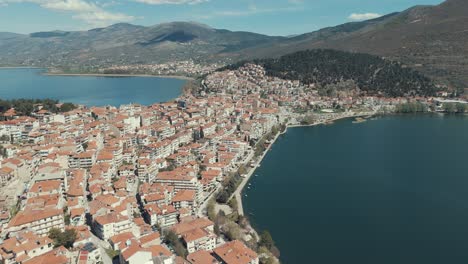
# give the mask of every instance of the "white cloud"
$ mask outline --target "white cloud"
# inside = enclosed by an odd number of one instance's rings
[[[73,18],[78,19],[85,21],[90,25],[98,27],[105,26],[119,22],[128,22],[134,20],[134,17],[119,13],[113,13],[102,10],[99,11],[87,12],[77,14],[73,16]]]
[[[136,2],[155,5],[173,4],[177,5],[184,4],[191,4],[189,5],[199,4],[204,2],[208,2],[211,0],[133,0]]]
[[[0,5],[6,5],[12,3],[34,3],[44,8],[56,11],[73,13],[73,18],[83,21],[92,26],[105,26],[119,22],[128,22],[134,20],[135,18],[126,14],[110,12],[105,10],[95,2],[84,0],[0,0]]]
[[[91,3],[86,2],[81,0],[65,0],[63,1],[39,1],[41,6],[45,8],[50,9],[61,11],[83,12],[92,12],[98,9],[96,5]]]
[[[217,17],[230,16],[234,17],[237,16],[248,16],[260,14],[268,14],[282,12],[294,12],[303,10],[303,8],[298,6],[292,6],[276,8],[260,8],[253,4],[250,4],[247,9],[243,10],[228,10],[216,11],[208,14],[204,14],[197,17],[203,19],[209,19]]]
[[[354,21],[360,21],[372,19],[377,18],[382,16],[381,14],[375,13],[353,13],[347,18]]]

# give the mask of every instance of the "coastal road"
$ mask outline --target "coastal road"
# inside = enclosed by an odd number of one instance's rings
[[[244,215],[243,205],[242,200],[242,191],[264,158],[273,145],[281,134],[283,134],[287,131],[282,131],[284,132],[279,132],[271,142],[260,158],[257,161],[253,168],[250,169],[250,170],[244,178],[242,182],[236,190],[231,196],[229,200],[236,196],[238,204],[238,211],[239,215]],[[343,114],[335,114],[311,125],[312,126],[323,124],[340,119],[354,117],[372,115],[376,112],[370,112],[356,113],[350,112]],[[294,127],[295,125],[288,124],[287,128],[288,127]],[[299,124],[295,126],[304,126]]]
[[[197,211],[197,216],[199,217],[203,217],[207,215],[206,210],[209,201],[213,196],[213,195],[217,193],[222,187],[222,185],[220,185],[208,196],[207,196],[199,207]],[[245,165],[246,166],[250,166],[247,164],[249,164],[254,156],[254,152],[252,149],[250,152],[243,161],[240,162],[240,163]],[[234,198],[234,194],[233,193],[229,199],[230,200],[233,196]],[[245,187],[245,182],[244,185]]]
[[[263,152],[262,156],[258,159],[253,168],[250,168],[249,172],[246,175],[243,179],[241,183],[236,190],[231,196],[229,200],[233,198],[234,197],[236,197],[237,202],[238,206],[238,214],[240,215],[244,215],[243,205],[242,200],[242,191],[245,187],[256,170],[270,149],[281,133],[278,133],[275,137],[270,143],[266,150]],[[253,157],[254,159],[254,155],[253,154],[250,160],[249,158],[249,163]]]

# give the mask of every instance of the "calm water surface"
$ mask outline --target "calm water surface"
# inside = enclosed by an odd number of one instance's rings
[[[0,69],[0,98],[4,99],[27,98],[50,98],[57,99],[63,102],[70,102],[92,106],[96,106],[111,105],[118,106],[122,104],[137,103],[145,105],[149,105],[156,102],[163,102],[171,100],[179,96],[185,81],[180,79],[164,78],[130,77],[103,77],[51,76],[41,75],[46,71],[39,69]]]
[[[270,230],[282,254],[282,262],[287,264],[302,263],[337,264],[350,263],[368,264],[422,263],[426,264],[457,263],[468,263],[468,118],[461,116],[392,116],[354,125],[350,120],[339,121],[334,125],[291,129],[277,141],[252,179],[250,189],[245,189],[243,200],[246,213],[257,228]]]

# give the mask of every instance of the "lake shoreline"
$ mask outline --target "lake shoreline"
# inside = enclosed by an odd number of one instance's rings
[[[0,69],[45,69],[41,67],[36,67],[24,66],[0,66]]]
[[[65,76],[86,77],[134,77],[155,78],[168,78],[186,80],[194,80],[194,78],[185,76],[173,75],[160,75],[138,74],[104,74],[92,73],[84,74],[76,73],[78,74],[70,73],[58,73],[46,72],[42,74],[48,76]]]
[[[275,212],[275,207],[284,214],[286,208],[298,208],[296,204],[287,207],[289,204],[298,202],[301,196],[308,196],[309,194],[303,190],[309,187],[290,191],[291,192],[303,193],[303,195],[295,195],[289,200],[283,203],[279,203],[279,198],[277,199],[274,197],[280,194],[287,196],[279,190],[293,188],[297,185],[302,186],[309,186],[302,180],[308,176],[315,178],[316,175],[324,173],[317,169],[323,167],[323,170],[328,170],[335,167],[330,167],[330,164],[337,166],[334,162],[333,157],[334,153],[340,153],[341,147],[359,150],[361,145],[362,147],[380,149],[376,152],[382,151],[382,146],[394,148],[400,150],[397,144],[383,145],[364,145],[357,143],[353,143],[352,147],[342,144],[343,142],[347,142],[350,138],[358,140],[380,141],[380,136],[368,137],[368,135],[372,135],[373,131],[365,135],[362,131],[376,128],[376,131],[391,131],[388,133],[392,133],[389,124],[398,125],[402,123],[409,124],[411,129],[413,126],[414,120],[426,119],[433,123],[431,123],[437,132],[449,133],[449,135],[459,135],[447,131],[449,127],[444,126],[443,130],[438,129],[444,124],[448,124],[448,121],[458,123],[466,122],[461,119],[458,122],[458,117],[454,115],[431,115],[433,114],[410,115],[396,114],[391,113],[383,115],[374,115],[373,117],[363,124],[355,123],[356,124],[351,124],[354,118],[348,119],[346,118],[342,121],[336,121],[333,126],[338,128],[332,128],[332,126],[320,126],[312,130],[306,129],[302,129],[290,130],[287,138],[284,137],[277,141],[272,140],[272,144],[278,143],[272,148],[275,148],[269,157],[263,160],[260,168],[255,173],[259,175],[259,177],[254,179],[250,189],[244,191],[243,195],[247,194],[248,197],[243,196],[245,213],[248,217],[251,224],[257,231],[268,230],[272,233],[274,240],[278,240],[278,242],[286,240],[285,232],[277,231],[281,229],[281,223],[289,223],[291,217],[286,217],[279,220],[269,220],[269,212]],[[349,182],[353,182],[359,185],[359,181],[352,180],[343,176],[343,179],[331,177],[331,181],[316,180],[316,179],[309,181],[310,185],[310,190],[322,188],[321,184],[326,187],[330,186],[336,190],[331,194],[339,194],[344,193],[346,197],[350,194],[355,195],[355,200],[359,202],[361,196],[355,193],[354,189],[348,193],[346,189]],[[377,172],[375,176],[371,174],[376,170],[369,173],[370,177],[361,178],[359,172],[361,163],[359,163],[362,159],[347,156],[348,152],[344,152],[350,161],[342,168],[347,168],[348,165],[352,168],[356,167],[358,172],[353,174],[354,175],[359,176],[358,180],[368,180],[373,184],[380,186],[384,185],[390,187],[385,191],[392,192],[392,191],[397,192],[401,189],[393,189],[393,181],[383,182],[384,178],[382,177],[393,177],[393,173],[388,175]],[[328,194],[324,191],[324,196],[315,196],[306,202],[303,203],[300,208],[312,211],[311,215],[317,214],[324,215],[323,212],[329,212],[328,206],[317,205],[316,202],[329,201],[331,202],[333,210],[339,211],[343,208],[350,208],[348,207],[338,206],[334,207],[335,201],[332,195]],[[310,153],[296,150],[296,146],[304,141],[308,140],[313,138],[315,143],[309,144],[303,149],[310,150],[310,146],[315,146],[315,152],[314,156],[306,156],[302,153]],[[278,247],[285,257],[282,261],[294,263],[300,263],[293,261],[286,261],[294,257],[289,258],[291,254],[296,253],[296,251],[290,251],[295,246],[288,246],[288,243],[280,243]],[[314,172],[306,170],[295,170],[290,174],[294,174],[296,178],[285,174],[289,169],[283,169],[288,166],[274,165],[279,164],[282,162],[292,167],[301,165],[305,169],[314,168]],[[330,139],[334,142],[335,138],[339,142],[336,150],[321,154],[321,149],[326,145]],[[386,156],[376,155],[372,152],[371,158],[369,163],[376,167],[378,167],[387,163],[374,162],[373,158],[382,159]],[[353,135],[361,135],[358,137],[352,136],[337,138],[337,136],[342,136],[341,127],[345,128],[353,133]],[[301,156],[304,161],[296,163],[288,163],[295,158],[281,158],[285,155],[292,157]],[[328,215],[324,218],[314,222],[325,226],[329,223],[323,219],[329,219]],[[366,189],[367,184],[363,184],[364,195],[373,196],[373,191],[368,192]],[[291,185],[280,185],[283,180],[291,181]],[[309,125],[296,125],[292,127],[299,127],[314,126],[317,124],[313,124]],[[316,206],[306,207],[311,201],[314,202]],[[320,213],[315,213],[314,208],[323,209]],[[372,207],[364,207],[358,207],[364,211],[365,211]],[[316,161],[312,166],[312,160],[308,164],[308,159],[315,159]],[[336,184],[337,180],[345,179],[338,185]],[[267,206],[263,201],[273,204],[273,206]],[[371,152],[366,151],[362,151],[362,154],[367,154]],[[412,137],[407,137],[409,142],[412,142]],[[339,237],[339,231],[337,235],[333,233],[334,237]],[[297,238],[294,236],[289,236],[289,239]],[[466,115],[460,115],[459,118],[464,118]],[[399,139],[399,136],[394,136],[393,139]],[[324,231],[324,236],[320,236],[320,239],[327,235]],[[327,158],[322,159],[323,155],[327,155]],[[326,164],[320,167],[315,165],[325,164]],[[383,196],[379,198],[388,198],[388,196]],[[412,191],[409,195],[410,196],[414,195]],[[308,233],[303,235],[308,238]],[[386,168],[382,168],[382,172],[386,170]],[[403,180],[403,184],[407,183],[407,181]],[[426,188],[422,193],[426,194]],[[449,199],[444,202],[449,202],[452,200]],[[304,229],[300,225],[299,230]],[[326,143],[316,143],[321,141]],[[329,164],[327,160],[332,160]],[[342,173],[338,174],[340,175],[347,175]],[[301,179],[296,183],[296,179]],[[445,196],[441,198],[451,198]],[[318,198],[316,197],[324,197],[324,199]],[[398,198],[395,198],[396,202],[398,202]],[[435,134],[431,133],[428,137]],[[338,222],[341,220],[332,220]],[[276,199],[270,200],[271,197]],[[275,205],[278,201],[279,205]],[[374,205],[378,205],[377,201]],[[299,231],[298,235],[302,235]],[[303,254],[307,257],[307,253]],[[425,168],[423,163],[422,168]],[[418,185],[415,180],[415,185]],[[271,168],[272,165],[276,167]],[[269,222],[276,222],[273,224]],[[333,213],[331,216],[335,216]],[[350,134],[346,133],[347,136]],[[335,132],[340,130],[340,132]],[[326,138],[329,134],[330,136]],[[404,189],[406,194],[406,189]],[[359,224],[360,222],[355,222]],[[342,199],[346,200],[347,198]]]
[[[187,76],[177,75],[162,75],[140,74],[115,74],[93,73],[76,73],[54,72],[50,72],[50,69],[43,67],[20,66],[19,66],[0,66],[0,69],[43,69],[47,71],[41,74],[48,76],[60,76],[93,77],[135,77],[158,78],[168,78],[186,80],[195,80],[195,78]]]
[[[239,205],[238,210],[239,214],[244,215],[245,217],[245,213],[243,209],[242,192],[245,187],[249,182],[252,176],[260,165],[272,147],[276,142],[279,137],[280,136],[287,133],[288,129],[292,128],[307,127],[311,127],[315,126],[331,124],[336,121],[366,116],[367,117],[373,117],[377,115],[377,113],[369,114],[371,113],[357,113],[353,115],[338,117],[316,123],[310,124],[287,124],[285,130],[278,132],[265,150],[260,157],[258,161],[255,165],[247,174],[243,179],[237,190],[235,191],[236,195],[235,196],[238,200]]]
[[[162,78],[158,76],[147,76],[128,78],[110,78],[106,75],[102,78],[96,77],[78,78],[83,75],[77,74],[69,75],[74,77],[64,77],[51,75],[46,68],[3,68],[0,73],[4,85],[0,88],[0,94],[3,99],[14,100],[12,99],[32,98],[43,99],[48,98],[64,102],[68,102],[89,107],[98,106],[106,106],[108,105],[118,107],[129,104],[138,104],[148,106],[160,102],[174,101],[184,95],[184,87],[192,82],[173,75],[174,78]],[[43,89],[36,89],[39,85]]]

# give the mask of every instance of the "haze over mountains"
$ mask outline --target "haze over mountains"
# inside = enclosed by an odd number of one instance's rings
[[[301,50],[320,48],[329,48],[347,51],[369,53],[397,60],[438,80],[462,88],[468,87],[468,0],[448,0],[437,6],[416,6],[400,13],[393,13],[380,18],[366,21],[349,23],[292,37],[277,37],[247,32],[235,32],[212,28],[208,26],[191,22],[176,22],[147,27],[128,24],[117,24],[109,27],[77,32],[56,31],[52,32],[41,32],[25,35],[10,33],[0,33],[0,64],[8,65],[62,66],[79,65],[83,67],[117,64],[134,64],[159,63],[168,61],[193,59],[198,62],[222,61],[228,63],[246,59],[274,57]]]

